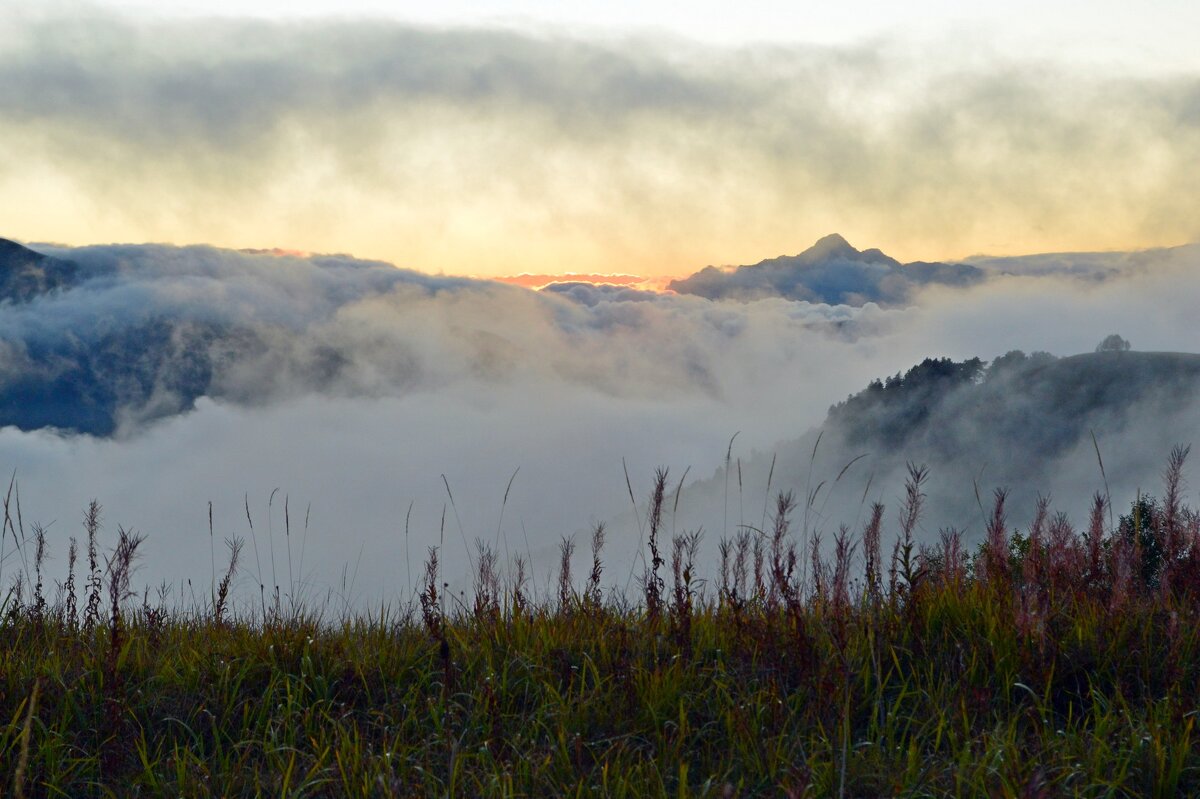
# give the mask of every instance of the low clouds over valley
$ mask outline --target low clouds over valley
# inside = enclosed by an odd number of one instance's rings
[[[213,501],[216,536],[245,535],[248,502],[263,548],[255,573],[267,568],[267,547],[305,546],[304,591],[351,593],[356,600],[407,597],[408,575],[430,545],[442,545],[451,575],[462,575],[476,537],[529,557],[544,584],[560,537],[609,520],[613,581],[628,573],[639,538],[623,470],[643,503],[654,466],[669,465],[676,480],[690,467],[675,524],[704,528],[708,549],[732,523],[717,501],[728,440],[740,430],[732,455],[743,460],[741,507],[761,509],[770,454],[780,456],[771,489],[796,491],[836,476],[843,453],[868,451],[822,508],[825,526],[856,514],[865,480],[874,474],[872,495],[892,503],[905,458],[932,458],[930,535],[942,524],[970,524],[974,493],[963,496],[967,464],[985,492],[1003,482],[1022,502],[1041,487],[1015,485],[1014,457],[992,450],[997,432],[1024,419],[1033,433],[1055,422],[1030,384],[995,375],[985,383],[998,427],[990,434],[972,395],[940,397],[933,427],[914,426],[913,439],[836,442],[829,432],[811,478],[806,433],[824,424],[829,406],[928,357],[994,359],[1016,349],[1067,355],[1088,350],[1117,330],[1142,350],[1200,350],[1188,323],[1198,288],[1194,247],[1122,255],[1064,255],[977,263],[981,278],[912,284],[906,302],[837,304],[779,297],[721,300],[611,286],[563,284],[538,292],[488,281],[430,276],[343,256],[304,256],[153,245],[74,248],[6,245],[0,369],[0,461],[16,469],[25,517],[52,523],[53,541],[65,542],[92,496],[106,505],[106,519],[147,532],[148,572],[174,580],[199,577],[195,564],[208,557],[207,502]],[[1088,411],[1086,422],[1103,446],[1113,492],[1153,488],[1168,448],[1198,430],[1194,393],[1150,391]],[[1077,420],[1069,438],[1051,454],[1060,467],[1033,469],[1072,513],[1100,486],[1090,442]],[[281,537],[283,498],[289,503],[292,539]],[[505,485],[518,468],[511,492],[501,516]],[[295,528],[310,505],[307,535]]]

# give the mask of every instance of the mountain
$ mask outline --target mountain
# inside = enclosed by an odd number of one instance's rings
[[[79,270],[75,263],[41,254],[9,240],[0,238],[0,302],[25,303],[40,295],[68,287],[76,281]]]
[[[399,339],[380,343],[374,326],[337,319],[343,310],[367,299],[389,297],[399,288],[416,298],[474,283],[467,279],[427,276],[382,263],[335,255],[299,256],[234,251],[204,246],[105,245],[37,252],[5,240],[0,243],[0,426],[110,436],[134,434],[147,423],[191,411],[202,396],[251,406],[306,392],[402,390],[412,382],[419,366]],[[355,372],[356,358],[371,361],[370,372]]]
[[[47,428],[109,436],[117,430],[122,414],[133,407],[150,419],[189,410],[208,387],[212,374],[210,344],[229,335],[217,325],[192,323],[158,317],[118,325],[102,316],[99,320],[80,321],[63,329],[41,324],[38,335],[19,335],[0,346],[0,423],[28,430]],[[0,238],[0,313],[58,317],[71,314],[71,295],[91,278],[104,277],[104,270],[85,271],[73,261],[45,255],[8,240]],[[50,304],[35,309],[31,305],[36,299]]]
[[[932,536],[943,525],[980,532],[982,506],[990,505],[992,488],[1008,489],[1010,519],[1017,522],[1032,512],[1039,494],[1053,497],[1056,509],[1069,509],[1076,519],[1097,491],[1111,495],[1116,511],[1138,494],[1157,491],[1170,448],[1200,442],[1200,354],[1158,352],[1099,352],[1064,357],[1015,351],[987,363],[977,358],[960,361],[930,358],[902,373],[871,382],[866,388],[831,407],[823,425],[770,451],[743,455],[733,485],[742,484],[762,502],[762,485],[770,475],[772,491],[793,490],[802,509],[807,493],[815,495],[807,514],[811,528],[833,534],[840,524],[857,525],[865,502],[882,501],[895,512],[910,462],[929,468],[927,530]],[[688,503],[696,506],[697,518],[721,518],[726,477],[720,470],[712,479],[693,486]]]
[[[985,276],[984,270],[965,264],[918,262],[904,264],[875,249],[858,251],[839,235],[833,234],[821,239],[799,255],[778,257],[729,271],[710,266],[686,278],[673,281],[667,287],[677,292],[713,299],[755,299],[774,297],[823,303],[860,306],[869,302],[892,305],[905,303],[917,287],[934,284],[962,287],[980,282]]]
[[[1145,424],[1148,420],[1127,417],[1129,411],[1148,401],[1167,409],[1184,407],[1196,400],[1200,386],[1200,354],[1148,352],[1098,352],[1058,358],[1042,352],[1028,356],[1016,350],[986,366],[978,358],[956,363],[948,359],[927,359],[904,374],[873,382],[866,389],[831,408],[826,424],[849,445],[881,451],[905,452],[932,462],[951,462],[969,452],[971,445],[981,441],[996,461],[1019,462],[1023,468],[1059,456],[1088,436],[1091,429],[1107,432],[1132,424]]]

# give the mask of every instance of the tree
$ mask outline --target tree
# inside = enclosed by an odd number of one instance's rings
[[[1096,348],[1095,352],[1121,352],[1128,351],[1132,348],[1130,342],[1119,335],[1114,333],[1107,336]]]
[[[1142,584],[1147,588],[1153,588],[1158,586],[1167,555],[1164,549],[1163,532],[1164,512],[1160,503],[1153,496],[1139,495],[1133,503],[1129,515],[1121,515],[1116,533],[1124,540],[1129,552],[1140,554],[1140,575]]]

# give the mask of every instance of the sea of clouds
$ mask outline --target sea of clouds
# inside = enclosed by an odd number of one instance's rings
[[[441,546],[446,577],[465,587],[474,540],[482,539],[506,556],[531,559],[536,588],[546,591],[561,536],[583,538],[596,521],[610,524],[608,585],[626,586],[640,538],[625,474],[643,515],[653,469],[669,466],[672,490],[689,467],[673,528],[705,530],[702,556],[710,558],[730,522],[710,497],[690,496],[689,485],[722,467],[734,432],[734,458],[767,453],[822,423],[829,405],[928,356],[993,358],[1013,349],[1069,354],[1090,351],[1107,333],[1120,332],[1140,350],[1200,351],[1200,334],[1191,323],[1200,280],[1196,247],[1122,256],[1065,255],[988,264],[991,276],[977,287],[926,289],[909,308],[831,306],[771,298],[742,303],[583,285],[539,293],[488,281],[434,277],[343,257],[302,257],[148,245],[37,249],[79,263],[84,278],[73,287],[0,311],[7,351],[5,381],[34,366],[12,354],[31,343],[129,329],[157,318],[182,328],[201,320],[237,334],[210,338],[211,381],[192,409],[163,414],[163,398],[125,409],[113,437],[0,429],[0,464],[17,474],[23,519],[48,524],[53,572],[63,570],[68,537],[81,535],[82,512],[93,497],[104,505],[105,541],[122,525],[148,535],[139,578],[147,585],[167,581],[175,595],[207,597],[214,555],[220,570],[224,538],[247,537],[240,591],[279,584],[281,593],[360,604],[407,600],[428,546]],[[1170,440],[1188,443],[1199,418],[1194,407],[1140,419],[1106,455],[1109,477],[1121,487],[1155,485]],[[1080,452],[1078,477],[1055,492],[1071,510],[1099,486],[1092,454]],[[742,504],[761,511],[766,475],[746,473]],[[771,489],[803,492],[810,475],[780,473]],[[180,356],[155,362],[164,386]],[[880,478],[879,498],[892,504],[900,489]],[[820,462],[816,479],[830,479],[843,464]],[[9,540],[4,573],[23,568]],[[958,519],[929,519],[926,533]]]

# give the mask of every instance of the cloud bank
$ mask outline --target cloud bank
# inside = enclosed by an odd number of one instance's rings
[[[0,209],[12,236],[78,242],[122,240],[202,241],[235,247],[294,246],[313,251],[352,251],[423,269],[482,275],[576,272],[686,275],[705,263],[748,263],[838,230],[856,242],[884,242],[901,259],[1178,243],[1196,238],[1199,199],[1190,180],[1200,162],[1200,94],[1196,75],[1132,76],[1043,62],[1021,63],[990,56],[980,43],[947,41],[939,52],[879,40],[855,46],[710,47],[654,37],[601,38],[512,30],[416,27],[383,20],[302,22],[134,19],[84,5],[68,11],[8,7],[0,45]]]
[[[0,303],[5,348],[0,383],[6,389],[50,367],[70,371],[72,355],[124,353],[124,359],[95,364],[91,377],[114,386],[116,427],[112,438],[0,429],[0,463],[18,472],[25,518],[49,522],[56,569],[88,499],[104,502],[109,533],[119,523],[149,534],[145,576],[201,595],[212,552],[227,535],[249,535],[244,502],[254,519],[258,559],[249,548],[243,592],[262,583],[322,596],[326,590],[362,603],[405,598],[426,546],[443,546],[448,576],[457,581],[468,572],[472,542],[480,537],[508,555],[525,554],[544,590],[560,535],[581,534],[595,520],[611,522],[609,583],[623,588],[635,559],[639,532],[629,505],[624,468],[642,506],[654,466],[669,465],[674,479],[709,478],[722,466],[730,436],[741,430],[733,454],[745,460],[745,506],[765,490],[765,456],[824,420],[829,405],[928,356],[995,358],[1012,349],[1087,352],[1109,333],[1120,332],[1140,350],[1200,351],[1190,298],[1198,295],[1196,258],[1174,250],[1139,255],[1104,280],[1078,276],[1089,257],[1059,256],[1066,265],[1050,274],[1000,274],[975,287],[926,287],[907,308],[835,306],[774,298],[739,303],[576,283],[538,292],[485,281],[431,277],[345,257],[300,257],[149,245],[38,249],[78,265],[71,284],[23,302]],[[1108,472],[1114,487],[1154,485],[1168,443],[1191,441],[1198,425],[1190,407],[1131,416]],[[677,525],[704,528],[710,553],[726,522],[699,490],[684,486]],[[1079,477],[1051,488],[1066,506],[1098,488],[1092,453],[1074,452]],[[170,390],[202,375],[190,413],[168,403]],[[806,473],[779,468],[772,488],[803,492]],[[941,494],[957,492],[955,477],[930,464]],[[886,502],[897,495],[881,478],[877,488]],[[214,506],[215,536],[209,537],[206,508]],[[501,512],[505,486],[519,467],[508,501]],[[27,357],[38,346],[60,358]],[[290,535],[284,534],[283,501],[289,506]],[[5,575],[17,568],[10,546]],[[293,577],[285,579],[290,546]]]

